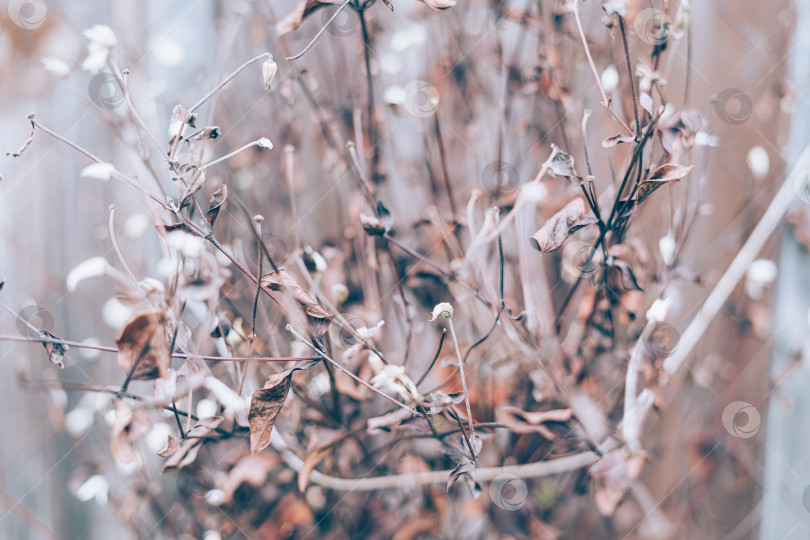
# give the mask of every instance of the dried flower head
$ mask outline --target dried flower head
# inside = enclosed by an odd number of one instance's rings
[[[432,315],[431,321],[435,321],[440,315],[445,319],[449,319],[453,316],[454,310],[453,306],[449,303],[443,302],[436,305],[433,310]]]

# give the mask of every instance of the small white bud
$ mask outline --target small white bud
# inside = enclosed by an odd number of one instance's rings
[[[67,63],[55,58],[49,57],[43,57],[41,60],[46,70],[59,78],[66,78],[70,72],[70,68]]]
[[[677,245],[675,238],[670,234],[668,234],[659,240],[659,250],[663,261],[668,267],[674,262],[674,258]]]
[[[268,149],[272,149],[273,145],[271,141],[267,138],[265,137],[261,137],[257,142],[258,145],[262,148]]]
[[[433,321],[437,319],[440,315],[445,319],[449,319],[453,316],[454,310],[453,306],[449,303],[443,302],[436,305],[432,313],[432,318],[429,320]]]
[[[109,163],[95,163],[82,169],[81,174],[82,177],[87,177],[106,181],[111,179],[113,174],[115,171],[115,166]]]
[[[272,82],[275,77],[278,67],[276,63],[271,55],[264,63],[262,67],[262,71],[265,88],[269,90]]]
[[[753,299],[760,299],[764,292],[765,287],[774,281],[777,275],[778,269],[776,265],[773,261],[765,259],[758,259],[753,262],[749,268],[746,275],[745,289],[748,295]]]
[[[668,297],[663,299],[657,299],[652,305],[646,313],[646,319],[650,322],[661,322],[665,321],[673,301],[672,297]]]
[[[332,285],[330,289],[332,296],[333,302],[337,304],[341,304],[347,300],[349,296],[349,289],[345,284],[341,283],[337,283]]]
[[[105,25],[101,25],[97,24],[90,28],[84,30],[83,35],[92,41],[99,44],[108,49],[114,48],[117,44],[117,39],[111,28]]]

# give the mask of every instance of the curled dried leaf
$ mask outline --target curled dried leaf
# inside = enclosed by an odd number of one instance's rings
[[[276,32],[281,36],[294,30],[300,26],[304,20],[318,10],[329,5],[342,4],[343,0],[304,0],[289,14],[283,19],[276,24]]]
[[[43,342],[43,345],[46,350],[49,359],[53,364],[57,365],[64,370],[64,355],[69,349],[68,345],[52,342]],[[40,329],[40,332],[45,336],[51,338],[60,339],[49,331],[45,329]],[[2,283],[0,283],[0,288],[2,288]]]
[[[268,446],[271,441],[272,429],[278,415],[281,410],[290,390],[292,374],[295,370],[305,369],[313,364],[313,362],[305,362],[295,367],[286,370],[280,373],[269,376],[261,389],[256,390],[252,396],[248,418],[250,433],[250,448],[251,454],[256,454]]]
[[[223,184],[212,194],[209,204],[209,210],[207,211],[206,218],[211,228],[213,228],[215,222],[218,216],[220,209],[227,199],[228,193],[227,185]]]
[[[615,146],[619,144],[632,142],[635,140],[634,136],[629,135],[625,135],[621,133],[615,135],[607,138],[602,141],[602,148],[610,148]]]
[[[654,170],[647,179],[640,183],[637,192],[637,198],[639,203],[645,199],[660,187],[666,183],[679,180],[687,175],[692,170],[693,166],[686,166],[674,164],[665,164]]]
[[[559,248],[570,234],[588,223],[583,223],[583,219],[586,208],[585,201],[581,198],[577,198],[567,204],[563,209],[558,212],[547,221],[542,228],[535,233],[530,239],[532,246],[542,253],[549,252]]]
[[[167,375],[171,361],[166,329],[167,319],[165,313],[159,309],[135,315],[125,326],[116,342],[118,346],[118,364],[131,380],[147,380],[163,378]]]
[[[574,167],[574,158],[570,155],[557,148],[555,144],[551,146],[558,149],[553,159],[550,164],[550,168],[553,174],[563,176],[569,178],[578,175],[576,175]]]
[[[310,296],[286,270],[281,269],[262,276],[261,281],[262,286],[275,291],[285,291],[291,295],[299,306],[304,312],[306,316],[308,325],[312,333],[319,339],[323,337],[327,331],[332,318],[324,308]]]

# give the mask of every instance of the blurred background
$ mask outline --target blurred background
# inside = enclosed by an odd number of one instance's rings
[[[581,470],[519,481],[526,493],[518,505],[499,504],[487,481],[479,498],[441,485],[360,493],[313,486],[300,493],[294,473],[273,447],[248,463],[246,438],[207,444],[196,465],[162,475],[159,455],[175,420],[153,415],[134,464],[116,463],[110,451],[109,395],[82,390],[81,384],[116,389],[124,379],[112,353],[72,346],[61,369],[49,362],[41,344],[14,341],[38,336],[31,326],[85,345],[112,346],[134,310],[118,280],[79,264],[100,256],[122,271],[110,238],[111,204],[118,246],[134,276],[171,284],[175,274],[155,224],[171,221],[152,201],[125,183],[80,176],[90,159],[40,129],[20,157],[12,157],[32,132],[27,116],[139,181],[149,193],[182,197],[141,124],[167,149],[173,107],[194,104],[243,63],[269,50],[279,70],[267,91],[260,61],[248,66],[199,109],[198,127],[217,125],[221,135],[198,150],[206,163],[266,136],[274,149],[250,148],[209,169],[199,200],[207,201],[218,185],[228,185],[228,197],[215,231],[223,246],[255,274],[259,262],[251,215],[263,215],[260,235],[267,259],[313,277],[306,287],[328,296],[347,284],[347,297],[332,301],[355,329],[387,321],[375,343],[416,381],[435,356],[441,330],[427,321],[434,303],[454,302],[461,349],[468,350],[489,328],[496,310],[476,303],[472,289],[497,304],[498,256],[492,245],[469,270],[460,263],[489,205],[509,212],[555,146],[572,156],[582,177],[587,158],[600,203],[609,208],[633,152],[632,144],[602,144],[623,129],[605,109],[570,6],[559,0],[468,0],[457,5],[413,0],[368,3],[361,20],[353,2],[327,25],[340,2],[297,1],[77,2],[14,0],[0,12],[0,150],[0,231],[2,235],[0,343],[0,531],[2,538],[694,538],[807,538],[810,533],[810,487],[806,343],[810,289],[807,274],[807,191],[798,185],[794,204],[678,373],[655,388],[655,407],[644,427],[644,470],[628,480],[624,469],[599,480]],[[559,331],[554,318],[576,280],[565,274],[566,251],[539,255],[525,240],[580,190],[559,176],[545,179],[547,202],[521,214],[504,239],[506,301],[517,323],[499,323],[493,337],[470,356],[475,421],[500,424],[499,406],[541,410],[569,405],[563,393],[542,396],[547,380],[559,378],[590,397],[614,428],[622,417],[622,390],[629,352],[644,327],[644,314],[657,297],[673,299],[666,320],[667,355],[753,230],[808,142],[806,97],[809,8],[800,2],[629,0],[625,15],[634,85],[669,107],[667,130],[689,130],[672,119],[702,118],[681,164],[694,166],[689,176],[659,190],[634,217],[629,232],[641,289],[615,295],[609,345],[589,335],[600,317],[580,315],[594,301],[593,286],[576,289]],[[387,433],[341,446],[318,468],[340,477],[454,469],[435,447],[392,443]],[[576,4],[600,82],[614,109],[632,128],[634,108],[620,28],[596,0]],[[195,354],[222,355],[204,309],[216,311],[235,328],[248,322],[256,286],[220,255],[224,285],[202,303],[192,299],[185,317]],[[311,408],[332,398],[312,390],[323,378],[299,374],[277,425],[299,457],[329,438]],[[538,434],[507,435],[496,429],[485,437],[482,463],[489,467],[527,463],[590,448],[582,440],[549,450]],[[393,217],[396,240],[455,273],[453,280],[395,245],[370,242],[359,224],[369,186]],[[299,356],[272,304],[262,302],[256,324],[268,355]],[[344,400],[347,431],[388,410],[360,393]],[[455,354],[449,335],[439,362],[426,381],[430,389],[453,375]],[[100,53],[83,32],[97,24],[113,29],[116,44]],[[368,445],[392,450],[383,463],[363,469]],[[534,293],[544,298],[531,316],[525,276],[542,283]],[[593,498],[611,495],[613,481],[620,498],[608,511]],[[253,366],[243,396],[269,373]],[[135,119],[117,79],[125,68]],[[250,356],[246,343],[228,340],[229,354]],[[675,235],[677,262],[665,261],[667,240]],[[598,229],[570,239],[592,247]],[[324,34],[297,61],[284,59],[304,50],[323,27]],[[330,266],[324,274],[302,268],[319,260]],[[135,381],[133,391],[151,394],[152,383]],[[63,61],[70,71],[42,63],[44,57]],[[689,236],[676,234],[689,212]],[[358,175],[346,142],[356,145]],[[230,385],[234,374],[210,367]],[[337,344],[347,334],[333,326]]]

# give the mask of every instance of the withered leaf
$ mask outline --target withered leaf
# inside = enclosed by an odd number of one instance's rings
[[[430,7],[435,10],[443,10],[448,9],[456,5],[456,0],[420,0],[424,3]]]
[[[292,375],[294,371],[308,368],[316,362],[301,362],[303,363],[277,374],[270,375],[266,380],[262,388],[255,391],[252,397],[248,418],[250,433],[250,448],[251,454],[255,454],[266,448],[270,444],[272,431],[275,421],[289,393]]]
[[[133,442],[149,433],[151,427],[151,423],[146,412],[142,409],[132,409],[123,399],[115,398],[113,402],[115,417],[113,423],[111,437],[111,450],[112,456],[117,462],[126,464],[135,462],[139,458],[132,447]]]
[[[222,205],[225,203],[228,193],[227,185],[223,184],[215,191],[211,197],[209,205],[209,209],[206,216],[209,225],[212,229],[217,218]]]
[[[125,326],[120,336],[116,341],[118,348],[117,361],[122,370],[133,380],[148,380],[166,377],[171,362],[166,329],[167,319],[165,313],[159,309],[135,315]]]
[[[188,466],[194,462],[207,436],[214,432],[215,428],[223,421],[223,417],[212,417],[206,426],[198,423],[189,432],[186,439],[181,442],[179,446],[166,461],[162,469],[163,473]]]
[[[543,253],[552,251],[560,247],[572,231],[581,225],[586,208],[584,199],[580,198],[576,198],[570,202],[561,210],[549,219],[530,239],[530,241],[533,247]]]
[[[548,440],[554,440],[557,438],[553,431],[543,425],[546,422],[568,422],[573,416],[571,408],[536,412],[529,412],[513,407],[499,407],[496,412],[496,418],[511,430],[517,433],[527,433],[538,432]]]
[[[305,458],[302,466],[298,474],[298,488],[301,493],[305,492],[309,482],[309,479],[316,466],[329,454],[329,448],[318,448],[313,451],[308,453]]]
[[[169,434],[166,447],[159,452],[158,453],[159,456],[168,458],[176,452],[179,448],[180,444],[180,440],[176,438]]]
[[[692,170],[693,166],[685,166],[674,164],[666,164],[655,169],[647,179],[639,184],[637,195],[638,202],[640,203],[661,186],[672,181],[677,181],[685,176]]]
[[[251,454],[256,454],[265,448],[270,444],[273,425],[286,399],[290,389],[292,372],[288,370],[280,374],[271,375],[265,382],[264,387],[255,391],[251,400],[250,409],[248,417],[250,432],[250,448]]]
[[[630,265],[625,261],[613,258],[609,259],[609,265],[619,271],[622,288],[627,291],[643,291],[643,290],[638,283],[634,273]]]
[[[381,416],[370,418],[367,422],[367,432],[371,434],[374,433],[381,433],[384,431],[390,431],[390,428],[397,426],[411,419],[413,415],[408,409],[398,408],[397,409],[387,414]]]
[[[636,139],[630,135],[623,135],[621,132],[615,135],[607,138],[602,141],[602,148],[610,148],[615,146],[618,144],[633,142]]]
[[[342,4],[342,0],[304,0],[287,16],[276,24],[276,32],[281,36],[298,28],[306,18],[321,8],[331,5]]]
[[[447,488],[448,493],[454,484],[461,480],[468,487],[475,498],[479,496],[482,488],[475,477],[475,465],[467,457],[463,457],[455,468],[451,472],[448,479]]]
[[[64,369],[64,355],[69,350],[69,346],[65,344],[52,342],[43,342],[43,345],[48,355],[49,360],[54,364],[59,366],[60,368]],[[49,331],[45,329],[40,329],[40,333],[49,338],[60,339]],[[0,288],[3,286],[0,282]]]
[[[262,286],[275,291],[285,291],[292,295],[298,305],[304,312],[306,316],[308,324],[312,333],[317,339],[321,339],[327,331],[332,318],[321,305],[316,302],[289,274],[286,270],[280,269],[262,276],[261,281]]]
[[[576,176],[574,168],[574,158],[570,155],[564,152],[555,145],[551,145],[558,150],[550,164],[550,169],[552,170],[553,174],[568,177]]]
[[[391,1],[392,0],[382,0],[385,5],[393,12],[394,11],[394,7]]]
[[[596,484],[595,497],[597,508],[604,516],[612,516],[624,495],[640,474],[647,460],[646,454],[639,454],[631,455],[625,446],[610,451],[590,467],[589,471]]]

